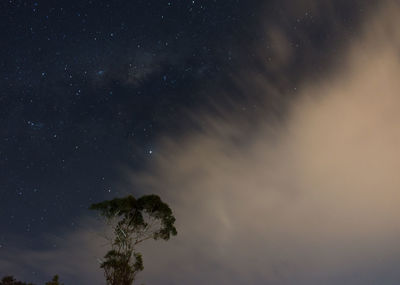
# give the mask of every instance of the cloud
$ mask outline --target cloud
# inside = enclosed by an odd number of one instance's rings
[[[246,116],[224,110],[218,115],[196,114],[197,127],[179,136],[163,138],[145,172],[126,174],[134,188],[158,194],[171,205],[177,219],[178,236],[167,242],[150,242],[143,247],[145,269],[139,280],[150,284],[398,284],[400,279],[398,267],[400,259],[399,189],[400,149],[400,76],[398,20],[399,8],[397,4],[388,1],[381,10],[366,18],[364,27],[342,52],[337,54],[339,64],[333,66],[328,76],[318,81],[308,77],[297,90],[298,95],[287,103],[285,117],[272,120],[268,114],[257,113],[256,118],[246,121]],[[38,252],[28,251],[11,252],[6,259],[0,257],[0,263],[13,268],[17,265],[24,269],[26,264],[38,271],[46,267],[46,272],[56,272],[70,278],[79,279],[81,284],[93,284],[93,275],[97,276],[96,282],[100,283],[101,275],[94,260],[106,251],[100,247],[101,240],[93,234],[100,226],[88,230],[86,226],[67,236],[58,249]],[[257,91],[267,98],[259,108],[270,105],[271,91],[283,97],[273,83],[257,78]],[[274,33],[277,46],[288,44],[280,32]],[[237,85],[244,87],[255,78],[248,73]],[[284,49],[280,57],[284,65],[291,57],[291,51]],[[93,224],[84,220],[83,225]]]
[[[141,278],[154,284],[397,284],[400,279],[396,265],[400,258],[399,241],[400,233],[399,216],[400,180],[397,172],[400,167],[400,112],[400,93],[399,37],[395,17],[399,12],[398,5],[391,4],[378,12],[379,16],[370,19],[360,34],[341,55],[345,64],[334,68],[331,75],[318,82],[305,81],[299,90],[301,94],[289,105],[286,119],[275,125],[259,116],[256,132],[248,133],[248,127],[233,114],[229,119],[224,112],[223,119],[214,116],[199,116],[200,128],[179,138],[167,138],[147,173],[133,175],[133,184],[161,195],[171,204],[177,216],[179,236],[167,244],[158,244],[146,249],[146,270]]]
[[[39,250],[20,247],[5,246],[0,252],[0,276],[9,275],[13,275],[19,280],[24,280],[38,284],[48,281],[57,273],[60,277],[61,281],[67,284],[102,284],[104,281],[97,259],[102,257],[107,250],[106,241],[104,238],[105,230],[103,225],[97,220],[84,217],[74,231],[60,230],[60,234],[46,235],[43,236],[42,243],[45,247]],[[28,244],[22,238],[16,238],[19,245]]]

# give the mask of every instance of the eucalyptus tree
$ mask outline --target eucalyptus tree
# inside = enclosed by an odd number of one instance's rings
[[[56,275],[52,278],[52,280],[48,282],[47,281],[45,285],[64,285],[60,283],[59,282],[59,277],[60,276]]]
[[[99,211],[101,216],[105,218],[112,231],[112,236],[110,239],[111,248],[105,255],[103,259],[99,260],[100,266],[104,271],[105,278],[108,285],[129,285],[133,284],[137,274],[144,269],[142,255],[137,250],[137,245],[149,239],[160,240],[169,240],[171,236],[175,236],[177,231],[174,225],[175,221],[172,211],[168,205],[161,200],[159,196],[155,195],[146,195],[136,199],[132,195],[122,198],[117,198],[90,205],[90,209]]]

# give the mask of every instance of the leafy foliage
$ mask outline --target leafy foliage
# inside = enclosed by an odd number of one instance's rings
[[[0,282],[0,285],[35,285],[31,283],[20,282],[22,281],[16,281],[16,279],[12,276],[5,276],[5,278],[4,276]]]
[[[59,276],[57,275],[55,275],[52,280],[53,281],[48,282],[47,281],[45,285],[64,285],[60,283],[59,282]]]
[[[32,283],[27,283],[19,281],[15,281],[17,280],[12,276],[6,276],[2,278],[0,282],[0,285],[35,285]],[[64,285],[60,283],[59,284],[59,279],[58,275],[55,275],[52,280],[52,281],[46,283],[45,285]]]
[[[116,198],[91,205],[90,209],[99,211],[102,216],[112,225],[114,238],[111,241],[111,249],[104,257],[100,264],[101,268],[103,268],[107,283],[110,285],[131,285],[135,279],[136,275],[143,270],[143,262],[141,254],[135,251],[135,245],[149,239],[159,240],[157,239],[169,240],[171,236],[175,236],[178,232],[174,226],[175,219],[169,206],[161,200],[159,196],[155,195],[146,195],[136,200],[132,195],[122,198]]]

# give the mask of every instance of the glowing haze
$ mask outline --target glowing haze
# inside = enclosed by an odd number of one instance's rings
[[[139,280],[151,284],[399,284],[400,238],[400,175],[400,65],[399,56],[400,40],[399,23],[396,19],[400,14],[398,5],[392,2],[368,17],[359,32],[337,56],[338,62],[324,78],[316,80],[310,75],[297,90],[298,95],[287,103],[284,117],[272,121],[268,114],[258,116],[246,122],[246,116],[238,116],[224,109],[219,115],[197,114],[196,119],[197,126],[181,135],[161,139],[161,147],[155,152],[152,162],[143,173],[126,172],[133,185],[150,193],[158,193],[174,210],[177,220],[178,236],[167,243],[152,243],[143,248],[145,268]],[[92,256],[103,254],[104,248],[94,248],[93,241],[87,238],[88,231],[84,229],[71,234],[64,247],[47,253],[31,253],[29,258],[44,262],[68,254],[82,257],[89,247]],[[94,275],[102,278],[94,260],[89,268],[71,264],[66,267],[50,268],[54,272],[69,275],[77,271],[84,280],[93,280]],[[289,43],[279,31],[272,29],[270,33],[280,48],[280,62],[284,65],[290,55]],[[256,88],[262,94],[277,93],[273,83],[266,81]],[[237,83],[245,88],[252,75],[248,74]],[[267,100],[260,105],[260,98],[257,102],[259,108],[273,104]],[[78,240],[82,240],[81,246],[76,246]]]
[[[398,23],[394,17],[399,14],[398,6],[390,5],[367,23],[360,34],[340,56],[345,58],[345,65],[335,67],[331,74],[318,82],[306,81],[299,91],[301,95],[290,103],[287,118],[282,122],[272,124],[262,116],[258,118],[257,131],[249,134],[242,121],[238,122],[234,114],[229,118],[201,117],[201,131],[193,131],[178,139],[168,139],[154,164],[146,175],[134,176],[134,181],[142,180],[142,187],[161,194],[172,204],[177,216],[179,237],[168,245],[157,245],[152,256],[143,279],[162,285],[164,278],[175,284],[397,284],[400,277],[397,264],[400,258],[400,206],[400,148],[400,72]],[[158,253],[167,247],[169,252],[160,258]],[[270,92],[270,85],[266,82],[265,92]]]

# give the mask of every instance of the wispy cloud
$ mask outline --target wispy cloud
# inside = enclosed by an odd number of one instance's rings
[[[364,27],[337,56],[341,63],[333,67],[329,76],[317,82],[308,77],[297,90],[298,96],[287,104],[286,116],[272,123],[267,115],[258,115],[255,126],[228,110],[221,111],[222,115],[196,114],[197,127],[180,136],[162,139],[145,173],[127,173],[133,185],[150,193],[157,193],[172,206],[177,218],[178,236],[167,243],[155,242],[143,247],[145,270],[139,279],[148,284],[397,284],[400,278],[398,267],[400,256],[399,242],[400,234],[399,216],[400,180],[398,173],[400,166],[400,96],[400,66],[399,57],[400,39],[397,17],[400,11],[395,1],[390,3],[366,19]],[[0,257],[0,263],[9,268],[29,268],[62,274],[71,280],[81,280],[79,284],[101,284],[102,277],[95,260],[104,253],[101,239],[95,234],[101,227],[86,228],[93,223],[85,220],[81,229],[66,236],[56,249],[38,252],[28,251],[11,251]],[[272,83],[258,80],[257,90],[260,94],[279,93]],[[281,33],[274,31],[277,46],[288,45]],[[283,65],[290,56],[290,52],[280,48]],[[247,74],[238,85],[244,87],[252,75]]]
[[[163,244],[148,249],[147,269],[142,278],[154,284],[163,284],[164,277],[173,284],[347,284],[396,284],[400,279],[395,264],[400,258],[399,244],[400,228],[397,221],[400,214],[398,205],[400,184],[397,173],[400,166],[399,93],[400,89],[399,40],[396,17],[400,8],[394,4],[384,8],[367,22],[358,38],[354,38],[347,49],[340,54],[343,64],[334,68],[331,75],[319,82],[305,81],[299,90],[300,96],[289,104],[287,118],[276,125],[260,116],[256,132],[247,133],[246,123],[224,114],[223,119],[210,116],[199,116],[200,131],[189,132],[182,137],[166,139],[163,148],[147,173],[133,176],[133,183],[165,197],[175,209],[180,232],[178,238],[167,245]],[[265,93],[271,88],[266,84]]]
[[[17,243],[22,246],[15,248],[7,246],[1,249],[0,262],[0,276],[9,275],[13,275],[18,279],[41,284],[45,280],[50,280],[56,273],[60,276],[62,281],[66,284],[104,284],[102,273],[99,267],[98,258],[101,258],[107,250],[106,241],[104,237],[105,230],[103,225],[97,220],[90,218],[82,218],[75,231],[69,232],[65,235],[65,230],[56,235],[43,235],[43,244],[48,245],[44,248],[39,250],[27,249],[23,246],[23,240]]]

